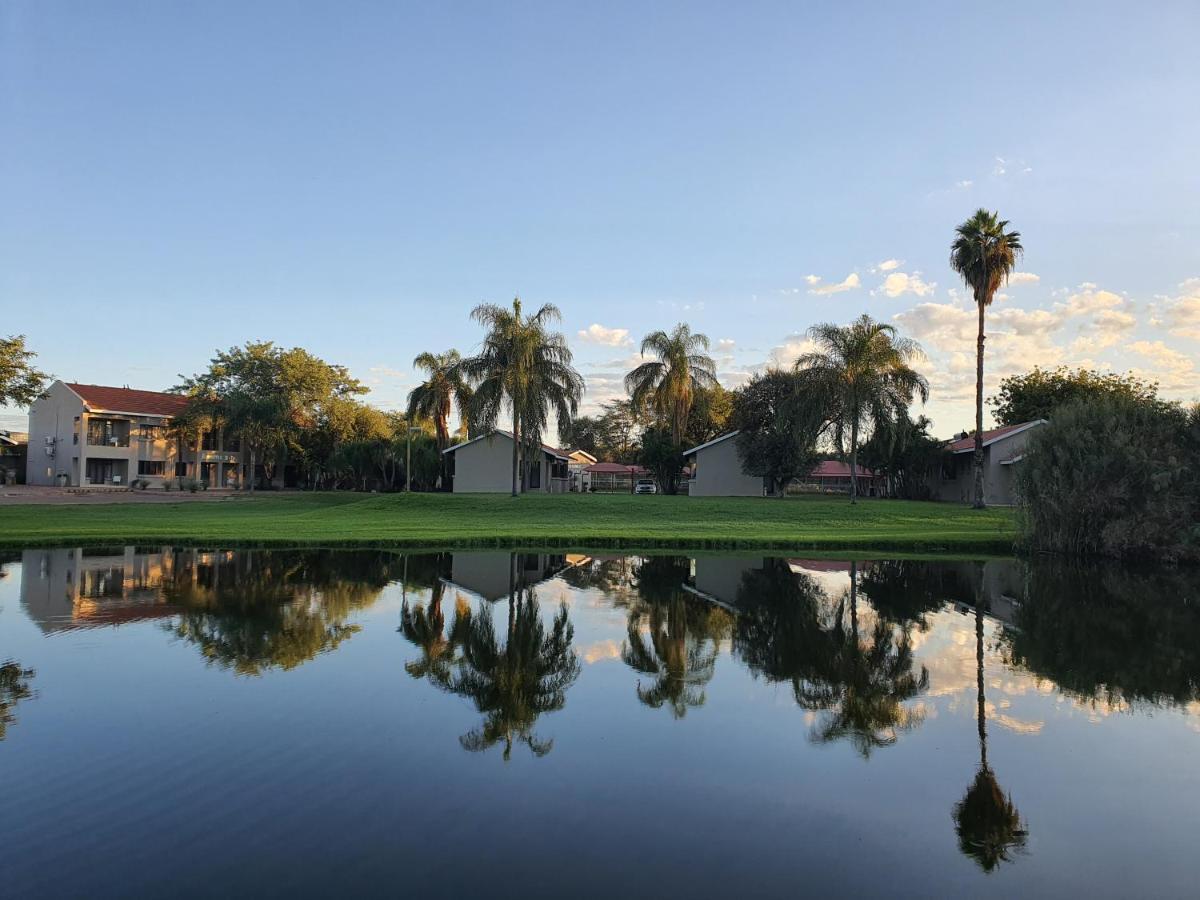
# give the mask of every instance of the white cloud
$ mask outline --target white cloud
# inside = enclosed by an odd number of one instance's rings
[[[1035,284],[1040,281],[1040,276],[1030,272],[1014,272],[1009,275],[1008,281],[1008,285]]]
[[[893,298],[909,293],[919,296],[927,296],[932,294],[936,287],[936,283],[927,283],[922,280],[918,271],[911,274],[900,272],[894,272],[888,275],[879,289],[888,297]]]
[[[721,351],[728,351],[733,349],[736,345],[736,341],[734,339],[726,338],[717,340],[716,345],[717,349]]]
[[[888,272],[895,270],[902,264],[902,261],[897,259],[892,258],[881,262],[876,267],[879,271]]]
[[[1129,344],[1127,349],[1150,362],[1152,368],[1148,370],[1135,368],[1131,370],[1135,376],[1158,382],[1163,395],[1172,398],[1193,400],[1200,396],[1200,372],[1196,371],[1194,357],[1177,351],[1160,340],[1151,341],[1140,340]]]
[[[1102,290],[1094,283],[1086,282],[1081,284],[1079,290],[1068,297],[1065,304],[1059,304],[1066,314],[1072,316],[1082,316],[1098,312],[1104,309],[1115,309],[1123,307],[1127,304],[1126,299],[1120,295],[1106,290]]]
[[[821,281],[821,277],[817,275],[813,274],[805,275],[805,280],[808,285],[814,286]]]
[[[970,188],[974,185],[974,181],[969,179],[964,179],[956,182],[955,187],[961,190],[965,190]]]
[[[804,354],[817,350],[817,345],[803,334],[793,334],[786,337],[783,344],[772,348],[769,355],[769,367],[786,369],[791,368],[799,357]]]
[[[1200,278],[1190,278],[1179,285],[1180,294],[1170,298],[1160,298],[1160,302],[1156,304],[1153,324],[1166,328],[1171,335],[1200,341]]]
[[[810,294],[821,295],[829,295],[843,292],[858,288],[861,283],[858,274],[852,272],[841,282],[834,284],[828,284],[815,287],[816,283],[810,280],[813,276],[809,276],[806,280],[809,280],[810,285],[814,285],[809,291]]]
[[[608,328],[597,323],[594,323],[587,328],[578,332],[578,337],[585,342],[614,347],[631,345],[632,341],[629,336],[629,330],[622,328]]]

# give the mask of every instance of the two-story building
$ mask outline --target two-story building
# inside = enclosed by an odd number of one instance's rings
[[[32,485],[84,486],[89,485],[129,486],[136,479],[155,486],[170,478],[196,479],[215,487],[236,487],[244,477],[244,465],[237,441],[218,432],[206,432],[201,436],[177,434],[171,427],[172,419],[186,409],[187,399],[177,394],[57,381],[29,409],[29,447],[25,480]]]

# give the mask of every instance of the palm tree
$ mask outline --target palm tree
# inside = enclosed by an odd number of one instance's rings
[[[409,423],[419,419],[430,419],[434,422],[437,449],[443,470],[445,465],[443,453],[449,445],[449,418],[452,406],[457,405],[461,419],[466,420],[472,391],[464,380],[460,369],[461,357],[455,349],[438,354],[423,352],[414,359],[413,365],[427,374],[427,378],[408,394],[407,419]],[[443,474],[443,485],[447,481]]]
[[[972,291],[978,311],[976,383],[976,418],[974,460],[974,508],[984,508],[983,397],[984,348],[985,342],[985,310],[992,302],[999,287],[1006,282],[1023,250],[1020,233],[1006,230],[1010,222],[998,219],[998,213],[981,209],[956,228],[956,235],[951,248],[950,264]]]
[[[577,412],[584,388],[582,376],[572,367],[572,355],[562,334],[547,330],[548,324],[561,320],[561,312],[553,304],[545,304],[532,316],[523,316],[520,298],[515,298],[511,309],[492,304],[482,304],[474,308],[470,317],[488,329],[479,354],[461,361],[456,368],[461,377],[474,386],[468,412],[472,421],[486,432],[494,428],[503,410],[507,408],[512,420],[513,453],[512,466],[512,496],[517,496],[522,489],[521,468],[522,448],[533,454],[537,452],[551,412],[555,413],[561,432]]]
[[[987,757],[986,713],[984,666],[983,577],[981,565],[976,594],[975,621],[977,671],[977,724],[980,746],[980,767],[961,801],[955,805],[953,813],[960,850],[972,858],[987,872],[991,872],[1002,862],[1010,860],[1010,851],[1025,847],[1028,831],[1009,795],[1004,793],[990,768]]]
[[[834,439],[840,452],[849,456],[851,470],[850,489],[851,503],[856,502],[858,477],[857,458],[860,431],[906,415],[915,394],[925,403],[929,392],[928,381],[912,367],[911,363],[924,357],[920,345],[911,339],[900,337],[894,327],[873,320],[865,314],[844,327],[828,322],[809,328],[808,335],[820,349],[801,356],[794,365],[817,395],[829,398]],[[850,442],[846,448],[847,431]]]
[[[717,385],[714,361],[707,355],[710,340],[703,334],[693,334],[688,324],[679,323],[669,334],[659,329],[643,337],[640,350],[641,356],[653,355],[656,359],[642,363],[625,376],[625,386],[636,409],[642,409],[649,405],[665,421],[669,423],[673,442],[677,445],[682,444],[694,395],[698,389],[711,388]]]

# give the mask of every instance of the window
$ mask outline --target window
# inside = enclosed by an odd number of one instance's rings
[[[175,477],[187,477],[187,462],[183,461],[179,461],[175,463]]]
[[[540,460],[530,465],[528,485],[530,489],[541,488],[541,472],[542,466]]]
[[[163,461],[149,460],[138,460],[138,475],[143,476],[163,476],[165,473],[165,464]]]
[[[141,427],[141,435],[143,439],[153,441],[161,441],[166,439],[167,430],[166,426],[158,424],[143,424]]]
[[[218,449],[219,443],[219,433],[210,430],[203,433],[202,438],[202,445],[201,449],[205,451],[214,451]]]
[[[129,421],[101,419],[91,419],[88,421],[87,444],[93,446],[104,446],[129,447]]]

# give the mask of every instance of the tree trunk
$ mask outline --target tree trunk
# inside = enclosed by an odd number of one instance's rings
[[[980,564],[980,576],[976,591],[975,610],[976,651],[977,669],[977,721],[981,755],[981,768],[987,771],[986,730],[986,715],[984,664],[983,579],[983,564]]]
[[[858,424],[857,411],[855,411],[855,417],[852,422],[851,427],[850,468],[850,498],[851,504],[856,504],[857,500],[857,448]]]
[[[256,457],[255,450],[251,447],[249,450],[249,465],[247,475],[247,483],[249,492],[252,494],[254,490],[255,479]]]
[[[519,416],[514,410],[513,419],[513,434],[512,477],[512,497],[518,497],[520,490],[520,423]]]
[[[974,474],[973,507],[979,509],[984,508],[984,459],[983,436],[984,349],[985,339],[985,304],[981,299],[978,303],[976,409],[976,425],[973,460]]]

